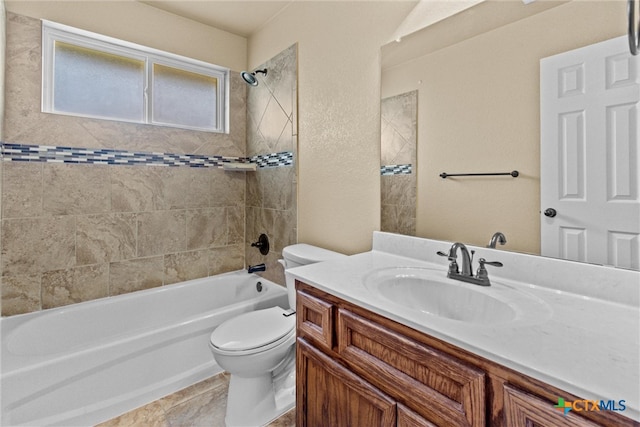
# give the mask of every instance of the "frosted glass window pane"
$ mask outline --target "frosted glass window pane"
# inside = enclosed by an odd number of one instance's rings
[[[140,122],[144,120],[144,61],[119,56],[56,41],[55,48],[54,107],[55,112],[71,113]]]
[[[217,92],[218,78],[186,71],[158,64],[153,64],[153,122],[209,129],[214,129],[217,125]]]

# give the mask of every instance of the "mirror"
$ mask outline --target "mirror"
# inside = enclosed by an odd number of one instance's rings
[[[484,1],[457,14],[382,47],[382,75],[381,98],[386,99],[413,91],[417,91],[417,151],[415,173],[417,177],[415,235],[422,237],[462,242],[486,247],[495,231],[505,233],[508,242],[501,249],[541,255],[541,223],[544,219],[540,211],[540,59],[624,35],[626,31],[626,0],[606,1],[537,1],[527,4],[520,1]],[[442,179],[440,173],[475,173],[508,172],[519,171],[519,177],[497,176]]]

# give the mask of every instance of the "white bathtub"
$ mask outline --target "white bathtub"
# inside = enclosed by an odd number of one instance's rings
[[[225,274],[59,308],[1,319],[1,426],[27,425],[32,426],[61,425],[65,426],[92,425],[109,419],[221,372],[207,346],[210,332],[223,321],[240,313],[273,306],[289,307],[285,288],[244,270]],[[257,291],[257,281],[262,283],[262,292]]]

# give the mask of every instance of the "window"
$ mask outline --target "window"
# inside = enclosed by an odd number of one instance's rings
[[[44,112],[174,127],[215,132],[226,132],[227,122],[227,96],[228,69],[161,51],[43,20],[43,85],[42,108]]]

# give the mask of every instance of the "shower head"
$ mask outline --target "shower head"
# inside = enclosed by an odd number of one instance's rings
[[[267,73],[267,69],[266,68],[261,70],[256,70],[253,72],[243,71],[241,72],[241,76],[246,83],[252,86],[256,86],[258,85],[258,81],[255,74],[259,73],[264,74],[266,77]]]

